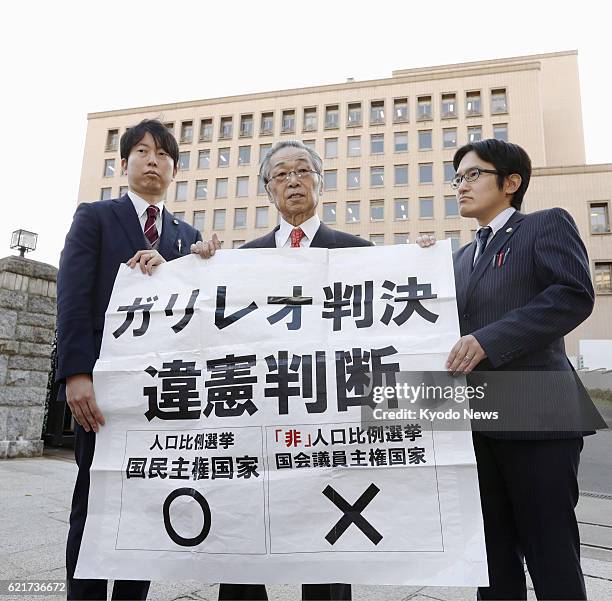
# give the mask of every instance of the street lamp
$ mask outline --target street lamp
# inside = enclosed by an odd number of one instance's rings
[[[20,256],[24,258],[25,252],[33,251],[36,247],[38,234],[21,229],[12,232],[11,244],[10,249],[16,248],[19,249]]]

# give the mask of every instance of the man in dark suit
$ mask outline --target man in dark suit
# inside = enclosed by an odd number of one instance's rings
[[[323,191],[322,160],[316,152],[298,141],[281,141],[272,146],[261,165],[260,173],[271,203],[275,205],[280,214],[280,224],[271,232],[244,245],[240,248],[281,248],[314,247],[331,249],[364,246],[372,246],[371,242],[350,234],[334,230],[321,223],[316,211],[319,198]],[[302,585],[302,598],[306,601],[342,601],[351,599],[351,586],[346,583]],[[267,599],[265,585],[220,584],[219,601]],[[217,236],[213,234],[213,239],[207,243],[200,242],[193,245],[192,251],[208,259],[220,246]]]
[[[61,256],[57,284],[57,380],[61,382],[60,400],[64,394],[76,422],[75,435],[75,455],[79,468],[73,496],[66,555],[69,599],[106,599],[108,581],[75,579],[74,574],[87,514],[89,487],[89,470],[94,454],[95,434],[104,423],[104,418],[96,402],[92,382],[92,372],[99,354],[106,311],[119,265],[125,263],[150,275],[155,266],[186,254],[191,244],[201,239],[201,234],[189,225],[176,219],[164,208],[162,199],[177,170],[179,150],[175,138],[160,121],[146,120],[124,132],[120,143],[121,165],[128,178],[129,190],[123,197],[113,200],[79,204]],[[138,581],[115,581],[112,599],[146,599],[150,582]]]
[[[595,303],[587,254],[571,215],[559,208],[524,214],[519,212],[531,176],[531,160],[520,146],[496,140],[485,140],[461,147],[454,156],[456,175],[453,181],[461,216],[475,218],[479,225],[474,242],[459,249],[454,256],[457,302],[462,336],[449,353],[446,366],[450,372],[486,376],[494,385],[501,373],[504,382],[528,382],[499,395],[514,393],[517,403],[500,406],[500,410],[520,410],[529,413],[519,421],[540,423],[552,406],[560,420],[554,429],[521,430],[505,423],[509,430],[473,432],[473,439],[479,478],[489,572],[489,586],[478,589],[479,599],[526,599],[525,559],[538,599],[587,599],[580,563],[580,544],[575,509],[578,499],[577,470],[585,432],[584,423],[571,423],[573,416],[581,414],[579,405],[585,393],[566,355],[563,338],[589,316]],[[559,395],[536,385],[539,376],[529,371],[562,383]],[[529,397],[529,390],[540,390],[540,394]]]

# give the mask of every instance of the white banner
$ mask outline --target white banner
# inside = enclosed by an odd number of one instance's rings
[[[392,380],[399,371],[444,370],[444,360],[459,335],[450,242],[444,241],[427,250],[410,245],[371,248],[221,250],[209,261],[192,255],[160,266],[151,278],[124,266],[119,271],[107,313],[101,353],[94,372],[95,394],[107,421],[98,434],[91,476],[88,515],[75,577],[250,583],[347,583],[477,586],[488,582],[476,468],[470,431],[436,431],[428,420],[364,425],[360,406],[372,403],[368,389]]]

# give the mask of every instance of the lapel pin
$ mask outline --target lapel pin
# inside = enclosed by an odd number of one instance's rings
[[[178,225],[179,223],[177,219],[173,219],[173,223],[174,225]]]
[[[505,232],[507,233],[511,233],[513,230],[514,229],[510,227],[506,229]]]

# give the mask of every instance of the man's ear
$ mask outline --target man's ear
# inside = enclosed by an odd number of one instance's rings
[[[514,194],[519,188],[522,182],[522,177],[518,174],[514,173],[506,177],[504,187],[505,185],[505,193],[510,194]]]
[[[173,173],[172,178],[173,179],[175,178],[178,170],[178,165],[175,164],[173,169]]]
[[[128,165],[127,159],[122,158],[120,162],[121,170],[121,175],[122,175],[126,174],[127,170],[127,163]]]

